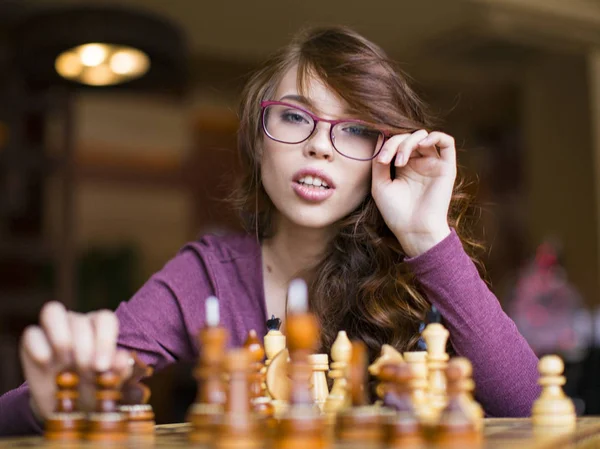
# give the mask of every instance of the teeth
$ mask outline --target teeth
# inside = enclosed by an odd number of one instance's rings
[[[305,176],[301,178],[298,182],[302,184],[309,185],[316,187],[328,188],[329,187],[327,183],[323,180],[321,178],[315,177],[308,175],[310,176]]]

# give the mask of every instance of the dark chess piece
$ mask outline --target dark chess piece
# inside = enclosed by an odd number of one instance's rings
[[[361,447],[368,445],[376,445],[383,440],[383,418],[385,411],[369,404],[365,387],[367,380],[367,356],[365,344],[355,340],[352,344],[352,352],[349,365],[348,382],[348,388],[351,400],[351,406],[338,412],[336,420],[336,438],[343,444]]]
[[[248,352],[250,357],[250,398],[253,410],[262,418],[271,422],[274,414],[274,408],[270,400],[266,395],[265,380],[265,373],[263,361],[265,355],[265,351],[261,345],[255,330],[250,330],[244,346]]]
[[[55,409],[52,415],[46,420],[44,436],[47,440],[59,441],[76,441],[82,438],[85,425],[85,415],[77,409],[79,377],[74,371],[63,371],[57,375],[56,380],[57,388]]]
[[[469,394],[470,380],[460,364],[450,362],[446,370],[446,375],[448,399],[447,406],[443,409],[437,426],[435,438],[435,442],[445,447],[457,447],[465,448],[478,447],[481,442],[481,435],[468,403],[463,399]]]
[[[291,380],[291,388],[288,408],[280,419],[276,437],[273,442],[273,449],[317,448],[322,449],[329,447],[329,441],[326,435],[326,421],[313,401],[310,389],[310,380],[312,373],[312,368],[309,362],[309,354],[314,352],[319,341],[319,327],[315,316],[308,312],[308,296],[307,287],[303,280],[296,279],[291,282],[288,293],[288,305],[290,312],[286,326],[288,347],[291,361],[289,367],[289,372]]]
[[[384,405],[395,412],[386,418],[385,427],[385,440],[387,446],[395,448],[414,448],[422,446],[425,442],[423,436],[423,430],[413,405],[411,387],[413,375],[409,364],[386,364],[381,369],[379,377],[382,382],[386,387],[386,392],[384,398]]]
[[[125,441],[127,437],[126,419],[124,415],[118,411],[118,404],[121,398],[120,387],[121,380],[117,374],[112,371],[107,371],[96,374],[96,410],[88,415],[88,427],[86,435],[86,439],[95,442],[106,442],[117,443]]]
[[[148,403],[151,393],[149,387],[139,382],[143,379],[149,377],[153,374],[153,368],[149,366],[140,360],[134,352],[131,355],[133,361],[132,372],[131,376],[125,380],[121,389],[121,398],[119,411],[125,415],[127,423],[127,433],[130,435],[154,435],[155,417],[152,406]]]
[[[249,378],[251,362],[249,352],[245,349],[236,349],[229,352],[226,359],[226,371],[229,376],[229,384],[225,412],[220,423],[217,427],[214,442],[215,449],[257,449],[263,447],[263,440],[259,426],[251,407],[250,398],[250,383]]]
[[[198,338],[198,345],[200,353],[197,365],[193,372],[198,384],[198,392],[194,403],[190,408],[187,415],[187,421],[191,423],[192,427],[188,435],[191,442],[208,444],[213,440],[215,431],[223,416],[226,399],[226,386],[223,380],[224,366],[228,336],[227,330],[219,325],[219,304],[217,298],[211,297],[206,300],[206,325],[200,332]]]

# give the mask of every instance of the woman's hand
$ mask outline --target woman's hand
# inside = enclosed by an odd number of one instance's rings
[[[47,419],[53,411],[55,403],[56,377],[59,372],[68,368],[78,372],[80,379],[80,405],[85,411],[94,406],[95,372],[113,369],[124,379],[131,373],[131,357],[127,351],[117,350],[118,320],[112,311],[100,311],[83,314],[67,311],[61,303],[49,302],[41,309],[39,326],[30,326],[24,331],[20,345],[20,356],[25,378],[30,388],[31,406],[37,417],[41,420]]]
[[[427,251],[450,234],[447,217],[457,171],[456,166],[456,152],[454,140],[451,136],[440,132],[428,132],[423,129],[410,134],[401,134],[391,137],[385,144],[377,158],[373,160],[372,181],[372,195],[387,225],[398,239],[408,257],[414,257]],[[396,179],[390,179],[390,165],[395,157]]]

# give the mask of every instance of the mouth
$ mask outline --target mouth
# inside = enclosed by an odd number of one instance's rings
[[[299,178],[299,179],[295,181],[298,184],[307,188],[317,189],[322,190],[328,190],[332,188],[326,180],[318,176],[306,175],[308,176],[303,176]]]

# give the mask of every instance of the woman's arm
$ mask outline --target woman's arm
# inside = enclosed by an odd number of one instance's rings
[[[497,299],[481,278],[474,264],[464,250],[457,234],[453,230],[451,235],[423,254],[406,260],[431,303],[438,308],[450,333],[450,341],[457,353],[472,360],[477,397],[488,414],[499,417],[510,416],[529,416],[533,402],[539,394],[537,366],[538,359],[517,329],[514,323],[503,311]]]

